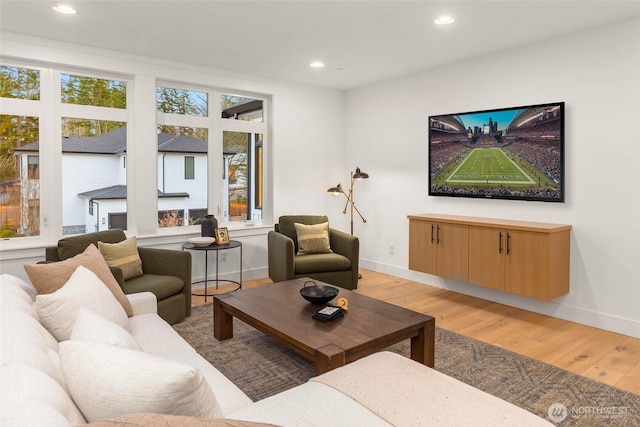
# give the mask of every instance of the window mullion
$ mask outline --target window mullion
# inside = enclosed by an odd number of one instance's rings
[[[209,168],[209,184],[211,188],[209,204],[209,211],[215,214],[218,218],[219,222],[223,222],[223,214],[222,209],[224,196],[223,191],[224,160],[223,153],[223,136],[221,122],[222,108],[219,102],[221,92],[211,92],[209,95],[209,118],[210,124],[208,164]]]
[[[56,241],[62,228],[63,221],[62,204],[62,172],[61,111],[61,101],[60,72],[50,69],[42,69],[41,74],[41,99],[39,117],[40,124],[39,153],[41,158],[40,181],[41,215],[41,234],[48,243]]]

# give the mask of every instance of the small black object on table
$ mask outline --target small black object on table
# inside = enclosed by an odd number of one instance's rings
[[[232,292],[242,288],[242,243],[239,241],[231,240],[225,244],[212,244],[208,246],[197,246],[192,243],[186,243],[182,244],[182,250],[186,250],[205,251],[205,275],[203,280],[196,281],[192,283],[193,285],[201,283],[205,283],[204,293],[191,293],[195,296],[203,296],[207,303],[207,297],[215,295],[215,294],[208,294],[208,282],[215,282],[215,288],[217,291],[221,282],[226,284],[235,283],[237,287],[228,292]],[[219,278],[219,252],[225,250],[234,249],[238,247],[240,251],[239,274],[239,281]],[[215,251],[216,255],[215,274],[215,278],[209,278],[208,267],[208,255],[209,251]]]

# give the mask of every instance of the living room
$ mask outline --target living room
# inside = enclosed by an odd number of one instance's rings
[[[77,70],[91,70],[136,76],[135,98],[155,91],[155,79],[192,84],[199,87],[220,87],[268,97],[272,101],[271,140],[265,211],[261,224],[229,226],[231,238],[243,241],[243,275],[248,280],[267,277],[266,233],[281,214],[326,214],[333,227],[349,231],[349,217],[342,214],[343,200],[332,198],[325,190],[339,182],[346,183],[357,166],[371,176],[356,187],[356,201],[367,222],[355,221],[354,231],[360,240],[360,260],[363,268],[540,313],[640,338],[640,204],[637,170],[640,142],[634,125],[640,115],[640,83],[636,75],[640,65],[640,21],[637,13],[603,26],[585,27],[580,31],[466,58],[345,89],[229,72],[56,41],[54,36],[47,38],[8,33],[3,22],[1,58],[17,64]],[[566,202],[558,203],[428,197],[428,115],[554,102],[566,102],[565,154]],[[570,293],[550,302],[537,301],[408,270],[408,214],[441,213],[572,225]],[[147,154],[155,155],[153,144],[146,144],[128,157],[138,172],[131,183],[136,199],[129,202],[130,234],[138,235],[143,245],[175,249],[199,231],[194,227],[185,233],[159,233],[153,219],[157,206],[155,182],[141,178],[150,175]],[[0,264],[1,271],[25,278],[23,264],[43,260],[44,247],[60,239],[61,213],[47,212],[48,226],[42,228],[41,236],[27,242],[1,241]],[[136,136],[146,139],[155,132],[156,118],[153,110],[135,111]],[[52,208],[61,197],[62,188],[43,196]],[[42,166],[42,173],[54,181],[58,176],[55,168]],[[236,274],[234,259],[221,268],[230,275]],[[203,276],[201,266],[194,267],[194,277]],[[595,2],[616,7],[625,2]],[[418,54],[430,55],[428,48]]]

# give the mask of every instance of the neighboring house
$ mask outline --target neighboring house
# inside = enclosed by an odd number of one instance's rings
[[[115,228],[126,228],[126,199],[127,195],[126,176],[127,161],[126,150],[126,127],[122,127],[98,136],[90,137],[65,136],[62,140],[63,234],[76,234]],[[157,157],[158,209],[158,220],[168,213],[174,213],[186,225],[197,223],[207,212],[207,144],[188,136],[175,136],[159,132]],[[34,162],[35,153],[39,153],[39,141],[16,149],[24,166],[21,170],[28,171],[27,165]],[[228,212],[228,181],[225,172],[223,206],[223,212]],[[29,184],[37,174],[26,173],[20,177],[24,188],[33,188]],[[224,150],[224,167],[227,171],[229,158],[237,153]]]

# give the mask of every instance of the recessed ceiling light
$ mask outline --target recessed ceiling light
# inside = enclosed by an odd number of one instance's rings
[[[319,61],[315,61],[311,63],[310,62],[310,67],[315,68],[322,68],[326,65],[325,64]]]
[[[54,5],[53,8],[54,11],[64,14],[68,14],[72,15],[77,13],[77,10],[71,6],[67,5],[59,4],[61,5]]]
[[[441,16],[434,20],[434,24],[443,25],[454,23],[455,19],[453,16]]]

